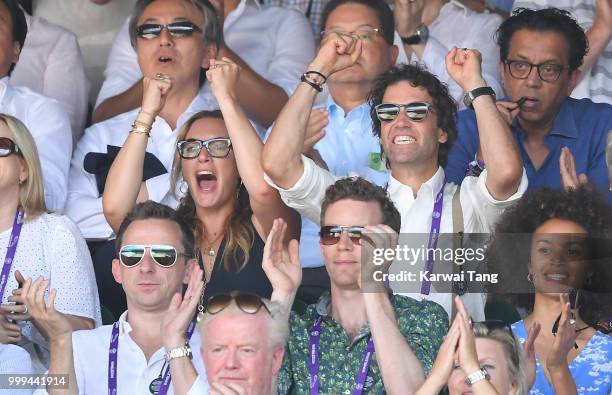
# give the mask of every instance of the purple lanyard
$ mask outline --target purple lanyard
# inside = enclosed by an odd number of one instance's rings
[[[319,365],[319,339],[321,328],[322,317],[318,313],[315,322],[310,331],[309,348],[310,356],[308,366],[309,364],[310,376],[310,395],[319,395],[319,379],[318,375]],[[356,379],[353,395],[360,395],[363,391],[365,382],[374,351],[374,344],[370,335],[360,366],[360,370]]]
[[[10,272],[14,258],[21,231],[23,221],[23,217],[24,213],[20,206],[16,213],[9,240],[6,254],[1,274],[0,283],[0,301],[3,297],[4,293],[9,278]]]
[[[108,376],[108,395],[117,395],[117,359],[119,340],[119,320],[113,324],[109,349]],[[168,391],[171,380],[170,373],[170,368],[169,366],[164,375],[158,394],[161,395],[166,395]],[[187,331],[187,340],[189,341],[195,329],[195,320],[192,320]]]
[[[443,194],[446,182],[444,182],[435,199],[432,215],[432,222],[429,237],[427,259],[425,270],[431,273],[434,265],[433,253],[438,241],[440,230],[443,205]],[[422,283],[421,290],[421,294],[429,296],[431,284],[430,280],[427,278]]]

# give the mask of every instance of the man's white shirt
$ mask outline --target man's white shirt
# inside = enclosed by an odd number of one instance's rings
[[[490,233],[502,212],[520,198],[527,189],[527,179],[524,169],[520,184],[516,192],[506,200],[500,201],[494,199],[486,188],[487,170],[478,177],[466,177],[462,183],[459,197],[462,210],[465,233]],[[442,186],[445,180],[444,170],[440,167],[433,177],[422,185],[415,198],[412,189],[389,176],[388,193],[400,213],[401,219],[401,233],[413,233],[428,234],[431,228],[432,216],[435,196]],[[278,187],[266,176],[267,183],[279,190],[282,199],[289,206],[297,210],[301,215],[318,224],[320,216],[320,209],[326,189],[340,178],[319,167],[309,158],[302,156],[304,173],[292,188],[286,189]],[[440,229],[440,233],[453,233],[452,203],[455,192],[458,186],[448,182],[444,188],[443,208]],[[482,294],[466,294],[461,297],[474,320],[484,320],[484,298]],[[452,295],[448,293],[432,293],[426,297],[420,294],[407,295],[419,299],[424,298],[439,303],[451,316],[452,306]]]
[[[70,180],[66,213],[77,225],[86,239],[107,240],[115,236],[104,216],[102,206],[102,198],[97,187],[96,176],[86,171],[84,167],[85,156],[90,153],[107,153],[107,145],[121,147],[128,136],[132,125],[140,109],[138,108],[100,123],[95,124],[88,128],[75,149],[70,168]],[[174,130],[162,117],[158,116],[152,126],[151,135],[147,143],[147,152],[152,153],[163,165],[168,173],[151,178],[146,181],[149,199],[157,202],[168,203],[165,199],[169,198],[170,193],[170,175],[176,149],[176,142],[178,130],[191,116],[202,110],[212,110],[218,107],[211,94],[207,84],[205,85],[191,103],[187,110],[179,116]]]
[[[35,140],[42,169],[44,185],[45,202],[48,209],[62,211],[66,202],[68,187],[68,175],[72,150],[72,135],[69,117],[57,101],[37,93],[25,87],[12,86],[7,76],[0,80],[0,112],[16,117],[26,126]]]
[[[75,373],[80,394],[93,395],[108,395],[108,371],[109,351],[112,329],[112,325],[105,325],[93,330],[76,331],[72,335],[73,354]],[[124,312],[119,319],[119,335],[117,357],[117,394],[150,394],[149,386],[152,381],[159,377],[163,367],[165,371],[169,366],[164,367],[165,357],[165,351],[163,347],[157,350],[147,362],[144,352],[134,341],[129,334],[132,329],[129,323],[126,319],[128,312]],[[201,342],[198,330],[196,328],[189,342],[192,353],[192,362],[197,373],[204,378],[206,377],[204,365],[200,354]],[[174,394],[171,382],[168,394]],[[39,390],[34,394],[45,394],[45,390]],[[203,382],[203,388],[207,389],[207,382]],[[155,326],[161,323],[150,323]]]

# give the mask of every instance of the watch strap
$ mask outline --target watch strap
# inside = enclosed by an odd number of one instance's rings
[[[469,108],[473,109],[473,102],[477,97],[485,95],[490,95],[495,101],[496,97],[495,91],[489,86],[483,86],[485,87],[480,87],[472,90],[466,93],[464,99],[464,104]]]
[[[466,384],[470,386],[479,381],[486,379],[488,380],[490,376],[489,375],[485,368],[481,368],[475,372],[468,375],[465,380]]]
[[[176,358],[187,357],[191,358],[192,356],[192,352],[190,347],[189,344],[180,347],[174,348],[166,352],[165,357],[166,362],[170,362],[171,360]]]

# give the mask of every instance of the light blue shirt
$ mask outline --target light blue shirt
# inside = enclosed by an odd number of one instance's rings
[[[332,174],[341,177],[350,175],[355,173],[379,185],[384,185],[388,179],[388,174],[380,156],[381,150],[379,140],[372,132],[372,124],[370,116],[370,107],[368,103],[364,103],[345,114],[344,110],[334,102],[329,94],[325,106],[329,114],[329,122],[325,130],[325,135],[314,147],[320,154]],[[300,254],[302,266],[307,268],[324,266],[324,262],[319,247],[319,226],[302,217],[302,228],[300,242]],[[373,168],[386,170],[379,171]]]

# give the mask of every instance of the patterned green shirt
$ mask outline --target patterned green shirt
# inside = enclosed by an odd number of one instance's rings
[[[328,308],[331,298],[329,294],[324,294],[317,304],[310,305],[302,316],[292,312],[290,320],[290,334],[279,378],[278,394],[310,394],[310,377],[308,365],[309,355],[309,334],[317,313],[323,317],[319,342],[319,382],[321,394],[352,394],[359,369],[370,334],[368,323],[363,326],[350,344],[344,330],[328,313]],[[440,305],[429,301],[420,301],[404,296],[394,295],[391,300],[400,331],[404,336],[408,344],[422,364],[427,375],[431,367],[448,328],[448,315]],[[380,370],[377,363],[375,351],[368,373],[363,393],[372,394],[385,394]]]

